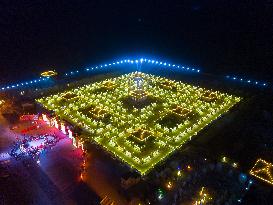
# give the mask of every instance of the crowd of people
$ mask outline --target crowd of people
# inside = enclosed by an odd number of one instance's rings
[[[46,135],[31,136],[27,136],[25,135],[22,140],[18,140],[14,143],[12,148],[10,152],[10,155],[14,157],[17,160],[21,159],[22,157],[29,156],[38,161],[41,154],[48,151],[49,150],[54,146],[55,146],[59,139],[55,134],[44,134]],[[37,142],[36,144],[34,143]]]

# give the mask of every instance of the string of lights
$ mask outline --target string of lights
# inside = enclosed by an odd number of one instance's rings
[[[78,74],[81,74],[92,71],[97,71],[105,69],[109,69],[113,67],[122,65],[126,64],[137,65],[148,64],[152,65],[159,66],[162,68],[165,68],[169,70],[172,69],[177,69],[181,71],[197,73],[200,73],[200,69],[186,66],[183,65],[173,64],[169,62],[156,60],[154,59],[140,58],[137,58],[133,59],[126,59],[110,62],[112,63],[104,63],[99,65],[89,66],[82,69],[78,69],[73,71],[67,72],[62,76],[65,77],[69,77],[74,76]],[[51,76],[46,75],[46,77],[44,76],[39,79],[36,79],[19,83],[16,83],[4,86],[0,89],[0,91],[4,91],[12,89],[15,89],[20,87],[33,85],[44,81],[55,75],[49,75]],[[252,85],[265,87],[268,86],[268,83],[259,81],[241,78],[234,76],[227,75],[226,78],[227,79],[239,82],[250,84]],[[42,73],[46,73],[48,72],[44,72]]]
[[[3,86],[1,89],[1,91],[3,91],[17,88],[25,86],[28,86],[44,82],[48,80],[50,78],[48,77],[44,77],[46,78],[41,78],[32,80],[19,83],[16,83],[11,85]]]
[[[199,73],[200,69],[193,68],[185,66],[180,65],[172,64],[168,62],[155,60],[153,59],[140,58],[136,59],[126,59],[110,63],[106,63],[94,66],[85,67],[85,68],[72,71],[68,72],[64,74],[64,77],[71,76],[85,72],[91,71],[94,70],[101,70],[106,68],[108,69],[111,67],[126,64],[144,64],[144,63],[156,65],[163,67],[175,69],[179,69],[185,71]],[[4,91],[12,89],[20,88],[24,86],[28,86],[36,84],[44,81],[57,74],[57,73],[53,75],[48,75],[42,76],[45,78],[36,79],[19,83],[15,83],[10,85],[3,86],[0,90],[0,91]],[[44,74],[48,74],[48,71],[41,73]]]
[[[233,80],[234,81],[248,84],[257,86],[261,86],[265,87],[269,84],[267,83],[254,80],[246,79],[234,76],[227,75],[226,78],[227,79]]]
[[[80,71],[81,70],[77,70],[65,73],[65,76],[69,76],[81,73],[83,71],[87,71],[98,70],[115,66],[126,64],[144,64],[144,63],[156,65],[168,68],[173,68],[182,70],[186,71],[199,73],[200,71],[200,69],[192,68],[185,66],[180,65],[172,64],[168,62],[155,60],[153,59],[139,58],[137,59],[125,59],[117,61],[111,63],[107,63],[94,66],[91,66],[87,67]]]

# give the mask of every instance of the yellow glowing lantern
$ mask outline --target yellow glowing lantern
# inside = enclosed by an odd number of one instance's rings
[[[56,76],[58,73],[56,71],[50,70],[49,71],[45,71],[41,73],[42,78],[43,77],[47,77]]]

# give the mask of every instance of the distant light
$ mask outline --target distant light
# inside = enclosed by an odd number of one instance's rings
[[[154,60],[152,60],[152,63],[154,63]]]
[[[172,64],[168,64],[169,68],[171,65]]]
[[[123,63],[123,61],[119,62],[122,63]]]
[[[103,65],[106,67],[107,67],[107,64]]]
[[[138,60],[135,60],[136,63],[138,63]]]
[[[250,83],[252,81],[249,80],[246,82]]]
[[[243,81],[242,77],[240,80],[241,81]]]
[[[236,77],[233,77],[233,80],[236,80]]]
[[[258,84],[257,80],[255,83],[256,84]]]
[[[182,174],[181,170],[178,170],[177,172],[177,176],[181,176]]]
[[[163,64],[166,66],[166,63]]]
[[[86,70],[87,71],[89,71],[88,67]]]
[[[200,70],[197,70],[197,72],[200,72]]]
[[[192,70],[193,71],[195,71],[194,67]]]
[[[175,67],[175,64],[171,65],[174,67]]]
[[[222,160],[222,162],[227,162],[227,158],[225,157],[223,157]]]
[[[170,189],[168,190],[172,189],[173,185],[171,181],[169,181],[166,185],[167,189]]]
[[[231,76],[227,75],[226,78],[229,78]]]
[[[189,67],[187,67],[187,70],[189,70]]]
[[[244,179],[246,179],[246,175],[245,174],[241,174],[241,177]]]
[[[121,62],[117,61],[117,65],[118,64]]]
[[[160,200],[164,197],[163,196],[161,193],[158,197],[159,201]]]
[[[45,71],[40,74],[40,75],[44,77],[55,76],[58,74],[57,72],[52,70],[47,70],[49,71]]]
[[[266,86],[266,83],[264,83],[263,86]]]
[[[163,62],[158,63],[161,65],[162,63]]]
[[[182,70],[183,69],[186,67],[182,66]]]
[[[107,64],[110,66],[111,66],[111,64]]]

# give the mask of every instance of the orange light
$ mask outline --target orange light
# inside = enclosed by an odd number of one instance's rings
[[[42,71],[41,76],[45,77],[49,77],[57,75],[58,73],[52,70],[50,70],[48,71],[43,72]]]
[[[254,166],[250,171],[250,174],[272,185],[273,185],[273,171],[272,173],[273,168],[273,164],[266,161],[260,158],[260,159],[257,160]]]
[[[170,189],[174,186],[173,185],[171,181],[169,181],[166,185],[167,188]]]

